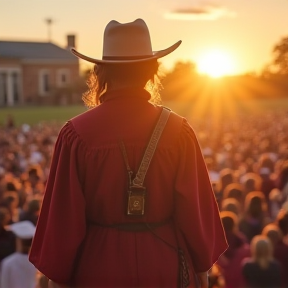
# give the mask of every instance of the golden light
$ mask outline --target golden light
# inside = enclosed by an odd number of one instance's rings
[[[214,78],[223,77],[221,76],[229,75],[233,74],[235,71],[233,60],[229,54],[227,52],[219,50],[209,50],[201,55],[197,64],[198,69],[200,73],[206,74]]]

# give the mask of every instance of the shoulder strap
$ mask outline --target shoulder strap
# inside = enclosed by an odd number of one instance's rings
[[[137,186],[143,186],[143,183],[148,169],[152,158],[156,149],[158,143],[161,135],[170,115],[171,111],[171,110],[163,106],[162,111],[160,117],[155,127],[151,137],[148,145],[146,149],[140,165],[137,173],[135,177],[132,182],[132,185]]]

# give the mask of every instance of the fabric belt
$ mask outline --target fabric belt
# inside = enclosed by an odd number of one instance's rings
[[[162,222],[150,223],[140,222],[120,223],[112,224],[108,225],[96,222],[88,221],[88,223],[93,225],[102,227],[107,228],[112,228],[117,229],[122,231],[133,232],[140,232],[151,231],[151,229],[154,229],[165,225],[169,223],[170,221],[170,219]]]

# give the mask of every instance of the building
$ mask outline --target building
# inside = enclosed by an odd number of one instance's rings
[[[56,105],[76,102],[73,98],[73,85],[79,81],[79,63],[78,58],[71,53],[68,48],[75,46],[75,35],[67,35],[67,48],[65,49],[49,42],[31,42],[9,41],[0,41],[0,107],[22,105],[34,105],[49,104]]]

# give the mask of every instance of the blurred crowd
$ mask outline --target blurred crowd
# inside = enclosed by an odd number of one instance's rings
[[[43,288],[47,287],[47,280],[28,260],[28,255],[33,236],[21,233],[21,229],[27,229],[27,221],[36,226],[42,203],[46,181],[49,173],[49,168],[56,139],[62,125],[53,123],[42,123],[32,127],[26,123],[16,128],[12,117],[9,117],[6,124],[0,127],[0,260],[1,264],[0,269],[0,288]],[[24,223],[23,227],[19,226],[18,230],[11,229],[12,225],[20,222]],[[19,234],[14,232],[20,230]]]
[[[223,120],[217,127],[208,118],[202,119],[189,119],[198,137],[211,179],[218,204],[221,218],[228,242],[229,248],[214,265],[209,274],[211,288],[278,287],[288,287],[288,135],[288,113],[280,112],[257,116],[240,116],[228,121]],[[16,128],[12,118],[0,128],[0,256],[1,266],[14,253],[20,252],[16,234],[9,230],[9,225],[23,221],[29,221],[36,225],[40,210],[54,145],[62,125],[56,123],[42,124],[31,126],[24,124]],[[43,276],[35,269],[35,287],[41,288],[47,285]],[[0,268],[0,288],[6,288],[3,283],[3,276]],[[28,256],[28,249],[23,249]]]
[[[229,246],[228,250],[221,256],[210,272],[211,287],[239,288],[248,287],[254,288],[267,287],[288,287],[288,132],[288,112],[267,113],[261,116],[251,116],[245,115],[224,121],[216,127],[212,121],[207,120],[196,123],[195,129],[197,133],[213,186],[226,236]]]

